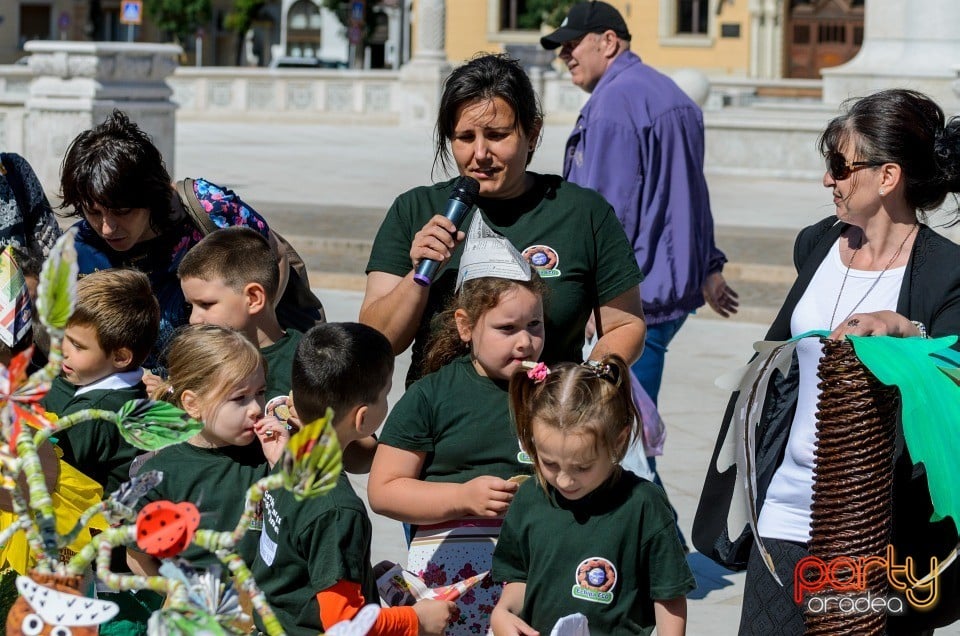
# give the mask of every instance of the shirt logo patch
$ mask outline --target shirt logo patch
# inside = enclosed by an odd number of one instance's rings
[[[518,462],[522,464],[533,464],[533,461],[531,457],[523,448],[522,443],[518,439],[519,451],[516,457]]]
[[[579,564],[576,571],[576,583],[572,589],[572,597],[579,599],[602,604],[610,604],[614,598],[613,589],[617,582],[617,571],[612,562],[602,557],[590,557]]]
[[[522,255],[524,259],[534,267],[541,278],[552,278],[561,276],[561,272],[558,268],[559,262],[559,257],[557,251],[550,247],[545,245],[532,245],[523,250]]]

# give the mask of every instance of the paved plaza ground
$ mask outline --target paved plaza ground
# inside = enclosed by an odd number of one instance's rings
[[[329,320],[356,320],[362,295],[363,269],[371,241],[387,208],[398,193],[431,181],[432,130],[425,128],[335,126],[180,121],[177,128],[175,177],[203,177],[232,188],[256,207],[303,252],[310,265],[312,281],[325,304]],[[713,176],[709,180],[719,247],[730,256],[730,276],[743,294],[747,309],[735,320],[720,320],[707,308],[687,322],[674,341],[669,352],[659,404],[669,432],[664,456],[658,462],[669,496],[679,512],[681,529],[688,535],[727,394],[713,385],[715,377],[746,362],[753,342],[761,339],[792,278],[792,238],[800,228],[833,213],[829,193],[818,183]],[[689,598],[689,635],[735,635],[744,576],[725,571],[695,552],[688,559],[699,585]],[[374,516],[374,562],[381,559],[403,560],[405,551],[399,523]],[[531,169],[542,172],[559,172],[567,126],[547,126]],[[399,398],[410,355],[399,357],[391,403]],[[937,635],[960,634],[960,626],[937,631]],[[358,491],[365,495],[365,479],[357,478]]]

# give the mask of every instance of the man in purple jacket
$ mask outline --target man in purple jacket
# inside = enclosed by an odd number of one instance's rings
[[[559,57],[568,67],[574,84],[591,94],[566,145],[563,176],[574,183],[597,190],[612,204],[635,250],[637,261],[645,277],[641,288],[648,331],[645,350],[633,369],[652,399],[657,401],[667,344],[690,313],[707,302],[724,318],[737,311],[737,294],[725,284],[721,271],[726,258],[714,245],[713,224],[706,181],[703,174],[704,134],[701,109],[669,78],[646,65],[629,48],[630,35],[621,14],[609,4],[599,1],[574,4],[560,28],[540,40],[545,49],[560,48]]]
[[[620,13],[608,3],[597,1],[574,4],[559,29],[541,39],[542,46],[549,50],[560,48],[559,57],[568,66],[573,83],[591,94],[566,145],[563,177],[579,185],[597,190],[612,204],[632,244],[644,279],[641,289],[648,331],[643,355],[632,368],[652,400],[657,401],[667,346],[688,315],[706,302],[724,318],[737,311],[737,294],[727,285],[721,273],[726,257],[715,246],[707,185],[703,174],[704,132],[701,109],[669,78],[643,63],[629,48],[630,34]]]

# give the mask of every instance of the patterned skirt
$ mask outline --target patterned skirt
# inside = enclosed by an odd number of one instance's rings
[[[420,526],[413,538],[409,549],[407,569],[423,579],[429,588],[433,588],[456,583],[491,569],[493,552],[502,526],[502,518],[479,518],[470,517],[426,526]],[[501,594],[502,586],[496,583],[488,576],[456,600],[460,613],[459,620],[446,629],[447,636],[472,636],[489,634],[490,628],[490,615]]]

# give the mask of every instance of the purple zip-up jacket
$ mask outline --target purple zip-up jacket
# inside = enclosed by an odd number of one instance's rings
[[[703,305],[702,285],[708,275],[721,270],[727,258],[715,247],[708,189],[703,173],[704,129],[700,108],[669,78],[641,62],[637,55],[627,50],[618,56],[602,76],[581,113],[566,146],[563,176],[576,184],[597,190],[610,202],[622,224],[644,275],[641,291],[647,323],[657,324],[676,319]]]

